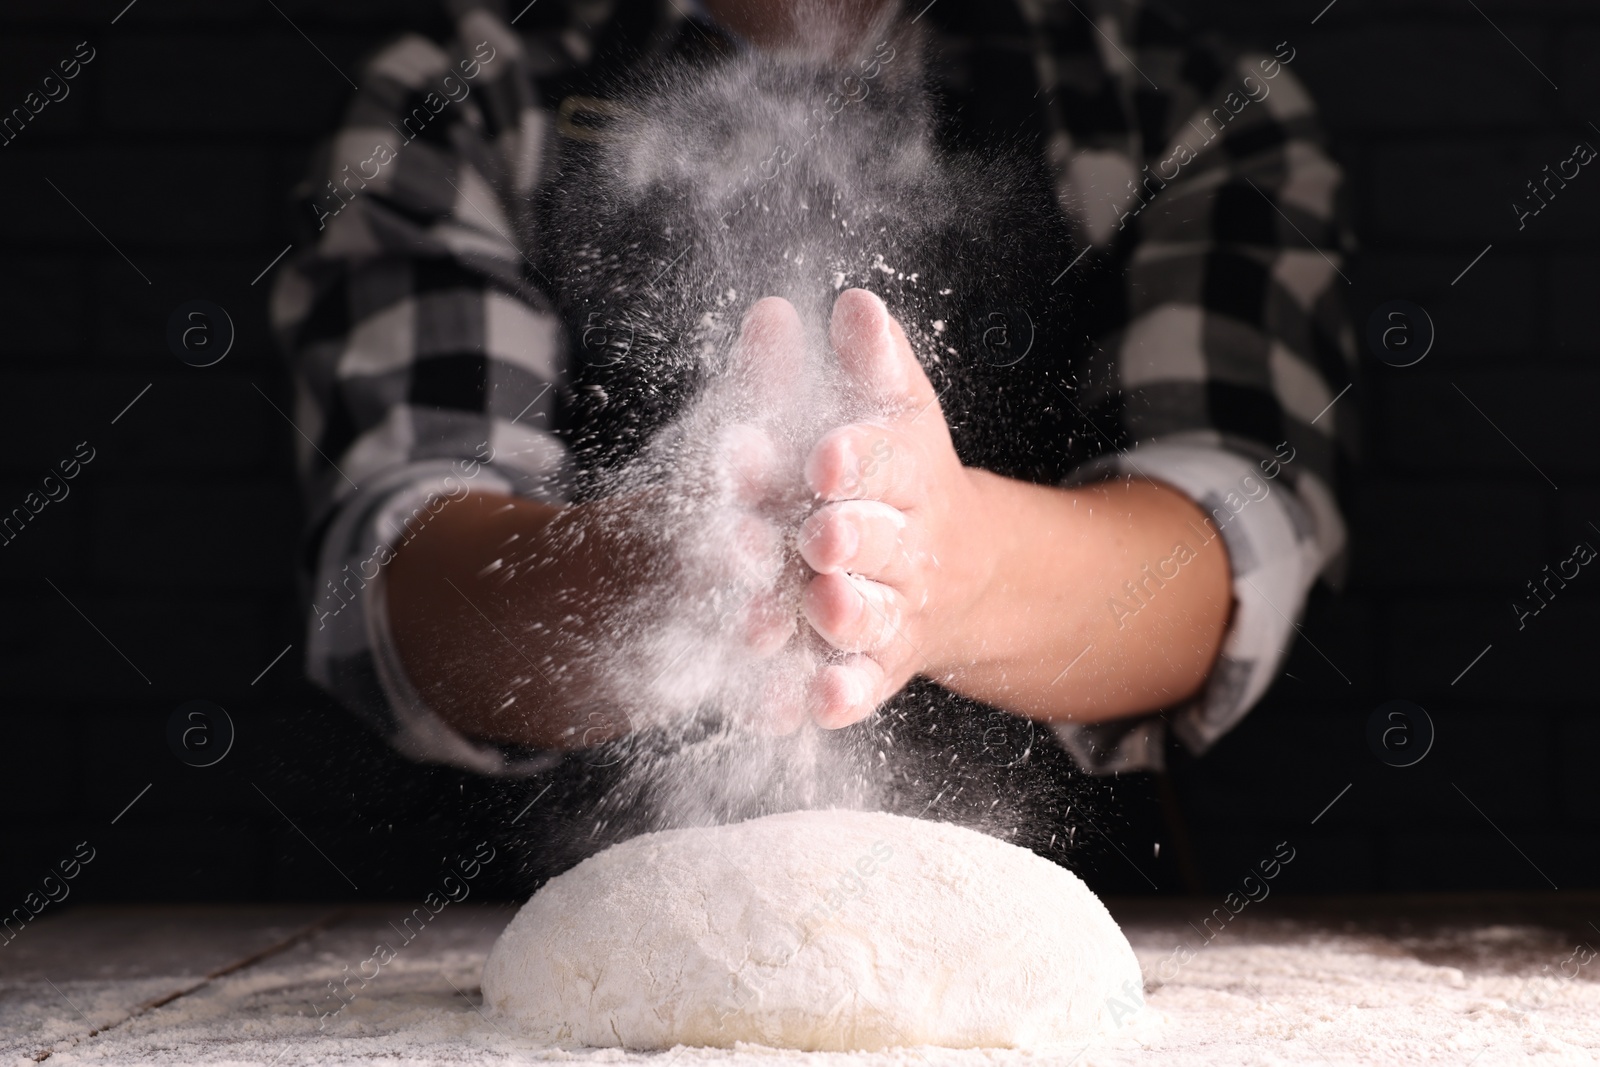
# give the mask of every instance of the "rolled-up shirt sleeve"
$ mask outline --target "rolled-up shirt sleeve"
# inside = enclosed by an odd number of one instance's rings
[[[1259,459],[1199,442],[1167,441],[1107,456],[1081,468],[1074,483],[1118,475],[1156,481],[1186,494],[1207,516],[1191,533],[1195,541],[1221,537],[1230,563],[1233,607],[1216,662],[1200,694],[1190,702],[1157,715],[1091,725],[1056,723],[1055,734],[1082,767],[1101,773],[1161,768],[1167,730],[1193,752],[1202,753],[1246,715],[1274,681],[1295,635],[1294,628],[1313,583],[1342,555],[1347,533],[1332,494],[1314,474],[1302,471],[1293,483],[1287,475],[1298,456],[1290,449]]]
[[[385,565],[434,516],[470,492],[495,492],[559,503],[569,482],[569,457],[555,427],[565,354],[561,327],[531,259],[532,228],[526,214],[548,138],[549,119],[534,98],[520,39],[483,8],[466,5],[457,21],[458,41],[444,45],[411,33],[383,49],[367,64],[343,126],[317,159],[297,202],[310,238],[275,277],[272,324],[290,361],[300,476],[309,518],[303,553],[309,676],[408,757],[491,774],[528,774],[552,765],[556,755],[465,738],[432,712],[407,674],[389,628]]]
[[[1061,724],[1055,732],[1083,769],[1096,773],[1161,769],[1169,735],[1202,753],[1245,716],[1278,674],[1309,591],[1319,576],[1336,582],[1342,572],[1346,533],[1335,491],[1356,449],[1355,404],[1345,396],[1354,378],[1355,344],[1344,302],[1350,236],[1339,197],[1343,174],[1329,152],[1309,94],[1291,69],[1297,53],[1287,40],[1270,53],[1242,50],[1178,25],[1153,4],[1096,3],[1090,9],[1103,12],[1089,49],[1063,50],[1054,58],[1056,100],[1073,101],[1075,86],[1112,83],[1100,110],[1054,108],[1051,153],[1063,204],[1074,210],[1079,239],[1116,268],[1115,318],[1093,335],[1074,399],[1102,453],[1075,468],[1073,482],[1119,475],[1154,480],[1183,492],[1205,512],[1225,543],[1232,570],[1233,606],[1218,660],[1196,699],[1151,715],[1093,725]],[[1060,11],[1039,23],[1046,36],[1085,35],[1081,23]],[[1145,80],[1158,71],[1159,91]]]
[[[558,760],[553,754],[508,745],[470,740],[446,724],[427,704],[409,678],[391,632],[386,593],[386,564],[403,544],[421,532],[431,518],[470,491],[513,492],[512,482],[485,466],[459,461],[428,461],[398,468],[344,501],[321,541],[314,578],[306,657],[308,676],[381,734],[401,754],[418,761],[443,763],[484,774],[529,774],[548,768]]]

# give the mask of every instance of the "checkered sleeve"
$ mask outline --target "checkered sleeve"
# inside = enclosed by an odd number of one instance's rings
[[[1060,115],[1051,152],[1063,197],[1076,212],[1083,244],[1121,268],[1119,318],[1094,338],[1080,399],[1107,451],[1077,472],[1077,480],[1117,473],[1150,478],[1182,490],[1212,517],[1229,551],[1235,603],[1218,660],[1201,694],[1187,705],[1147,717],[1057,730],[1081,766],[1099,773],[1162,767],[1166,730],[1200,753],[1240,721],[1276,677],[1312,584],[1340,573],[1346,534],[1333,487],[1354,443],[1353,404],[1338,404],[1353,374],[1354,344],[1343,306],[1344,262],[1350,244],[1338,200],[1341,172],[1328,153],[1309,95],[1290,69],[1298,52],[1287,40],[1266,51],[1239,50],[1183,30],[1151,5],[1111,0],[1092,8],[1098,62],[1112,86],[1099,113]],[[1071,78],[1070,60],[1059,61],[1058,77]]]
[[[553,428],[565,354],[562,332],[531,255],[535,234],[526,212],[549,141],[547,116],[535,98],[522,40],[491,12],[463,3],[455,13],[455,40],[444,44],[414,34],[401,37],[368,61],[342,127],[320,155],[296,199],[309,239],[274,279],[272,322],[291,363],[300,470],[309,520],[303,567],[310,584],[307,626],[307,674],[410,757],[491,773],[530,773],[552,764],[554,755],[471,741],[449,728],[420,699],[393,647],[384,599],[384,567],[397,549],[449,503],[476,489],[559,501],[569,459]]]

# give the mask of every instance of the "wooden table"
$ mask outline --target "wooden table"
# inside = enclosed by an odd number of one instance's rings
[[[22,1063],[344,1063],[387,1059],[409,1063],[509,1063],[557,1060],[683,1062],[978,1064],[1071,1062],[1072,1049],[1045,1056],[1007,1050],[904,1050],[867,1056],[683,1049],[653,1054],[543,1048],[482,1011],[478,982],[483,957],[515,910],[511,905],[450,904],[408,943],[396,929],[412,903],[350,907],[303,905],[174,905],[68,908],[35,921],[0,951],[0,1061]],[[1452,1063],[1482,1067],[1501,1062],[1593,1063],[1600,1059],[1600,959],[1564,965],[1584,945],[1600,947],[1600,894],[1548,896],[1269,899],[1222,923],[1213,916],[1222,901],[1196,898],[1111,902],[1147,974],[1145,992],[1125,1035],[1077,1055],[1078,1064],[1142,1063]],[[358,970],[380,940],[399,947],[396,960],[350,1001],[335,999],[328,984]]]

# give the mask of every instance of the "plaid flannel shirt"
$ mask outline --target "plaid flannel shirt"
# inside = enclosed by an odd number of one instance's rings
[[[1094,432],[1070,482],[1124,474],[1156,479],[1188,494],[1219,526],[1232,565],[1234,605],[1218,662],[1197,698],[1159,713],[1098,725],[1057,724],[1055,734],[1083,768],[1099,773],[1161,767],[1167,730],[1201,753],[1244,716],[1274,680],[1313,582],[1339,575],[1346,536],[1334,490],[1355,438],[1352,408],[1333,406],[1353,374],[1354,341],[1342,309],[1340,267],[1350,243],[1336,201],[1342,174],[1329,156],[1308,95],[1290,70],[1296,53],[1289,41],[1258,55],[1185,31],[1154,6],[1127,0],[941,0],[922,11],[940,78],[976,103],[1007,92],[1042,123],[1049,170],[1080,249],[1058,281],[1094,264],[1112,283],[1097,294],[1081,352],[1083,388],[1069,399]],[[565,138],[585,136],[569,109],[577,76],[608,55],[646,56],[716,30],[669,0],[583,0],[527,6],[513,21],[493,0],[451,0],[451,35],[400,37],[367,63],[345,121],[298,194],[314,238],[277,273],[271,318],[294,368],[296,422],[308,441],[299,458],[311,516],[304,565],[311,577],[307,673],[410,757],[492,773],[529,774],[554,765],[558,755],[465,738],[433,714],[408,679],[389,633],[382,565],[446,500],[474,487],[559,502],[572,463],[558,426],[569,337],[529,253],[538,239],[529,208]]]

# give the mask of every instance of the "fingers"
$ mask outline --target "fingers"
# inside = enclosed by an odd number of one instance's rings
[[[823,574],[812,580],[802,596],[803,613],[811,625],[831,647],[853,654],[823,668],[812,683],[812,718],[822,727],[832,729],[849,725],[867,716],[913,674],[922,657],[901,629],[903,597],[890,587],[864,579],[838,574]]]
[[[735,385],[742,393],[739,400],[750,409],[759,412],[782,399],[804,372],[804,330],[798,313],[788,301],[778,297],[767,297],[755,303],[746,314],[733,349],[730,371]]]
[[[725,529],[718,565],[723,582],[745,598],[731,619],[733,634],[754,657],[767,658],[781,650],[795,634],[799,623],[793,611],[785,608],[775,586],[784,565],[784,538],[775,525],[759,516],[764,507],[783,493],[779,451],[770,436],[755,424],[738,423],[721,428],[713,450],[718,495],[736,508],[731,526]],[[769,298],[757,302],[746,314],[732,352],[728,384],[733,388],[734,407],[758,416],[789,388],[803,368],[803,329],[797,312],[785,299]]]
[[[785,299],[770,297],[759,301],[746,313],[732,351],[727,384],[731,391],[728,411],[743,413],[739,417],[757,419],[775,407],[804,371],[804,339],[802,323],[794,307]],[[747,421],[723,427],[715,444],[718,477],[725,497],[747,506],[758,506],[780,492],[779,451],[765,431]]]
[[[920,483],[917,458],[921,451],[904,433],[888,427],[862,423],[841,427],[825,435],[813,448],[806,461],[805,474],[808,485],[819,497],[827,501],[854,499],[877,500],[903,510],[915,508],[921,501],[924,491]]]
[[[795,729],[808,711],[820,726],[837,729],[866,717],[889,693],[888,664],[912,661],[914,650],[900,632],[912,579],[905,512],[921,500],[912,427],[895,429],[863,423],[838,428],[815,445],[804,467],[809,487],[827,503],[808,519],[800,535],[800,552],[816,574],[802,593],[802,614],[825,643],[850,655],[821,669],[808,689],[763,702],[776,730]],[[773,656],[795,639],[798,620],[773,592],[783,553],[772,526],[753,517],[781,491],[779,450],[770,436],[753,424],[726,427],[716,444],[723,497],[750,515],[729,531],[728,564],[751,595],[738,611],[734,625],[745,646],[757,657]],[[829,337],[843,368],[861,395],[887,415],[914,415],[937,407],[937,398],[900,327],[878,297],[864,290],[849,290],[835,302]],[[734,346],[727,383],[734,391],[732,408],[753,421],[791,393],[805,372],[804,332],[799,316],[787,301],[769,297],[750,307]],[[928,421],[942,427],[942,414]]]
[[[730,618],[731,632],[757,658],[769,657],[784,647],[797,630],[798,622],[793,610],[784,606],[776,582],[784,566],[784,537],[775,525],[754,515],[746,514],[737,520],[725,536],[718,558],[718,582],[743,601]]]
[[[914,355],[902,329],[890,314],[880,298],[865,289],[850,289],[841,294],[835,304],[830,325],[830,341],[845,371],[865,393],[867,398],[891,411],[914,411],[936,403],[935,391]]]
[[[759,704],[758,720],[770,734],[789,735],[801,728],[811,717],[810,706],[813,702],[805,685],[793,685],[789,679],[775,676],[768,679]]]
[[[824,729],[839,729],[864,719],[875,709],[886,686],[886,674],[881,665],[868,656],[851,656],[841,663],[829,665],[819,672],[813,687],[813,719]]]
[[[775,524],[747,512],[736,519],[723,537],[721,556],[723,563],[721,578],[726,582],[736,582],[755,589],[771,586],[781,572],[784,564],[785,537]]]
[[[878,652],[895,642],[905,642],[902,635],[905,599],[892,587],[864,578],[835,573],[819,575],[808,583],[802,595],[802,612],[809,623],[829,645],[846,652]]]
[[[716,492],[721,499],[754,510],[782,493],[782,481],[778,451],[770,436],[756,426],[742,423],[724,427],[718,432],[714,449]]]
[[[759,659],[769,658],[781,650],[794,635],[798,627],[797,620],[791,611],[786,610],[779,597],[771,594],[762,594],[754,598],[745,606],[739,628],[744,645],[752,655]]]
[[[820,574],[847,572],[893,586],[909,598],[908,583],[914,582],[915,572],[911,564],[914,546],[906,542],[915,535],[904,512],[878,501],[845,501],[827,505],[811,515],[802,526],[799,541],[800,554],[808,566]]]

